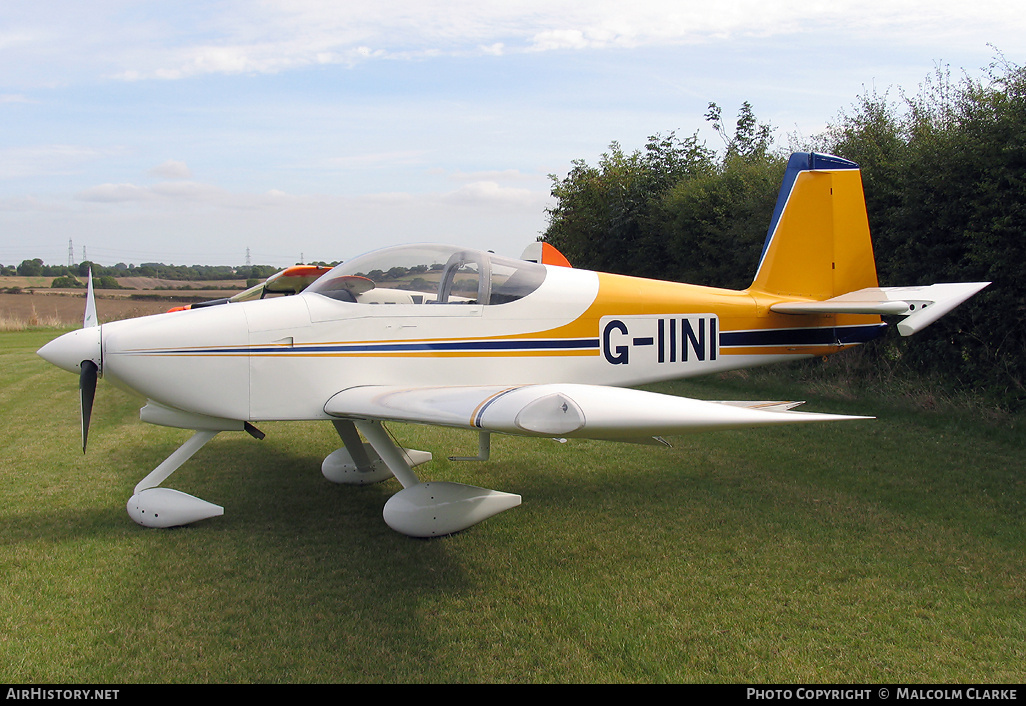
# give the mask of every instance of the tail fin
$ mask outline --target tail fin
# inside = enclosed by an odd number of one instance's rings
[[[792,299],[771,303],[770,310],[776,313],[799,315],[893,315],[905,317],[897,325],[900,335],[905,336],[918,332],[987,286],[989,282],[945,283],[916,287],[879,287],[869,229],[860,171],[857,164],[837,157],[813,153],[795,153],[790,157],[757,272],[750,291]]]
[[[758,269],[751,289],[775,295],[823,300],[853,291],[878,286],[877,277],[860,172],[857,164],[834,156],[812,153],[795,153],[790,157],[767,236]]]

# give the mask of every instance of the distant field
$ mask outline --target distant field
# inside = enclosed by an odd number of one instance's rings
[[[399,487],[395,481],[359,488],[334,486],[320,475],[320,461],[340,443],[326,422],[259,424],[268,437],[260,442],[241,432],[220,434],[164,484],[225,506],[225,515],[177,530],[141,529],[124,512],[132,487],[188,437],[188,432],[140,423],[141,401],[100,380],[87,455],[79,446],[77,378],[34,355],[57,331],[0,333],[0,679],[0,683],[580,683],[688,682],[798,684],[1021,684],[1026,678],[1026,425],[1022,417],[975,409],[922,410],[901,398],[816,394],[787,378],[734,375],[657,387],[658,391],[714,399],[808,399],[810,411],[876,415],[877,420],[672,437],[670,447],[496,437],[488,463],[456,463],[446,456],[477,452],[477,439],[469,432],[396,424],[389,427],[404,445],[433,451],[436,460],[417,469],[422,480],[450,480],[520,493],[524,504],[452,537],[426,541],[400,536],[383,524],[381,506]]]
[[[188,282],[139,277],[119,278],[118,282],[124,289],[95,291],[97,312],[101,322],[166,312],[171,307],[203,300],[232,296],[246,287],[243,280],[232,280],[205,282]],[[50,289],[51,277],[0,277],[0,331],[18,330],[38,326],[70,326],[81,325],[85,304],[85,289]],[[17,287],[21,292],[16,294],[5,291]]]
[[[48,294],[12,294],[0,293],[0,322],[8,322],[7,329],[41,325],[62,326],[81,325],[85,307],[85,293],[76,295]],[[156,300],[134,300],[127,297],[100,297],[96,299],[97,312],[101,322],[165,312],[171,307],[176,305],[176,300],[171,298]]]
[[[42,288],[15,294],[0,291],[0,330],[16,330],[37,325],[58,326],[68,326],[81,325],[85,304],[85,290],[56,290]],[[165,312],[170,308],[178,305],[233,295],[241,291],[237,288],[232,290],[206,290],[184,291],[143,289],[123,290],[95,290],[98,318],[103,322]],[[0,288],[19,285],[6,285],[0,280]],[[2,280],[10,280],[15,278],[0,278]]]
[[[185,287],[211,289],[224,289],[237,290],[245,286],[245,280],[197,281],[195,282],[142,277],[125,277],[116,279],[121,286],[129,289],[146,290],[161,288],[172,289]],[[24,289],[33,288],[50,288],[54,277],[42,277],[0,276],[0,289],[15,287]],[[83,283],[85,278],[80,278]]]

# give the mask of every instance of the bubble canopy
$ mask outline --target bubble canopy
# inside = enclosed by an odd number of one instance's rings
[[[353,303],[475,304],[500,305],[521,299],[536,290],[546,278],[546,267],[537,263],[498,256],[487,252],[443,245],[404,245],[373,251],[337,266],[313,283],[306,291]]]

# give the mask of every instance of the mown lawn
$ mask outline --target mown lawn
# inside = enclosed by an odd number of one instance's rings
[[[101,382],[86,456],[79,446],[77,380],[33,354],[55,331],[0,333],[0,677],[3,683],[444,682],[843,682],[1020,683],[1026,678],[1026,450],[1021,417],[955,410],[927,411],[884,399],[809,399],[809,410],[877,415],[874,421],[677,437],[670,448],[598,442],[565,443],[495,436],[489,463],[449,463],[447,455],[477,453],[472,434],[415,426],[391,426],[403,444],[432,451],[437,461],[417,470],[422,478],[460,481],[522,494],[523,504],[457,536],[419,541],[395,533],[382,522],[381,507],[399,487],[395,481],[365,488],[334,487],[319,474],[320,460],[339,444],[327,423],[266,424],[262,443],[242,434],[221,434],[165,484],[225,506],[225,516],[175,530],[145,530],[128,519],[124,506],[135,484],[189,435],[137,421],[141,401]],[[663,391],[714,399],[779,397],[781,382],[730,378],[661,386]]]

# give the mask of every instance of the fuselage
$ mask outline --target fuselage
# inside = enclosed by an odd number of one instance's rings
[[[880,334],[878,316],[790,316],[770,313],[768,300],[756,293],[642,279],[532,263],[514,263],[514,274],[494,275],[508,261],[477,252],[474,256],[491,260],[480,266],[480,289],[409,295],[410,291],[372,285],[357,262],[337,268],[299,295],[224,305],[105,324],[102,328],[102,375],[165,406],[208,416],[247,421],[325,419],[324,404],[336,392],[358,386],[509,385],[562,382],[630,386],[831,353]],[[443,274],[427,280],[424,293],[445,285]]]

